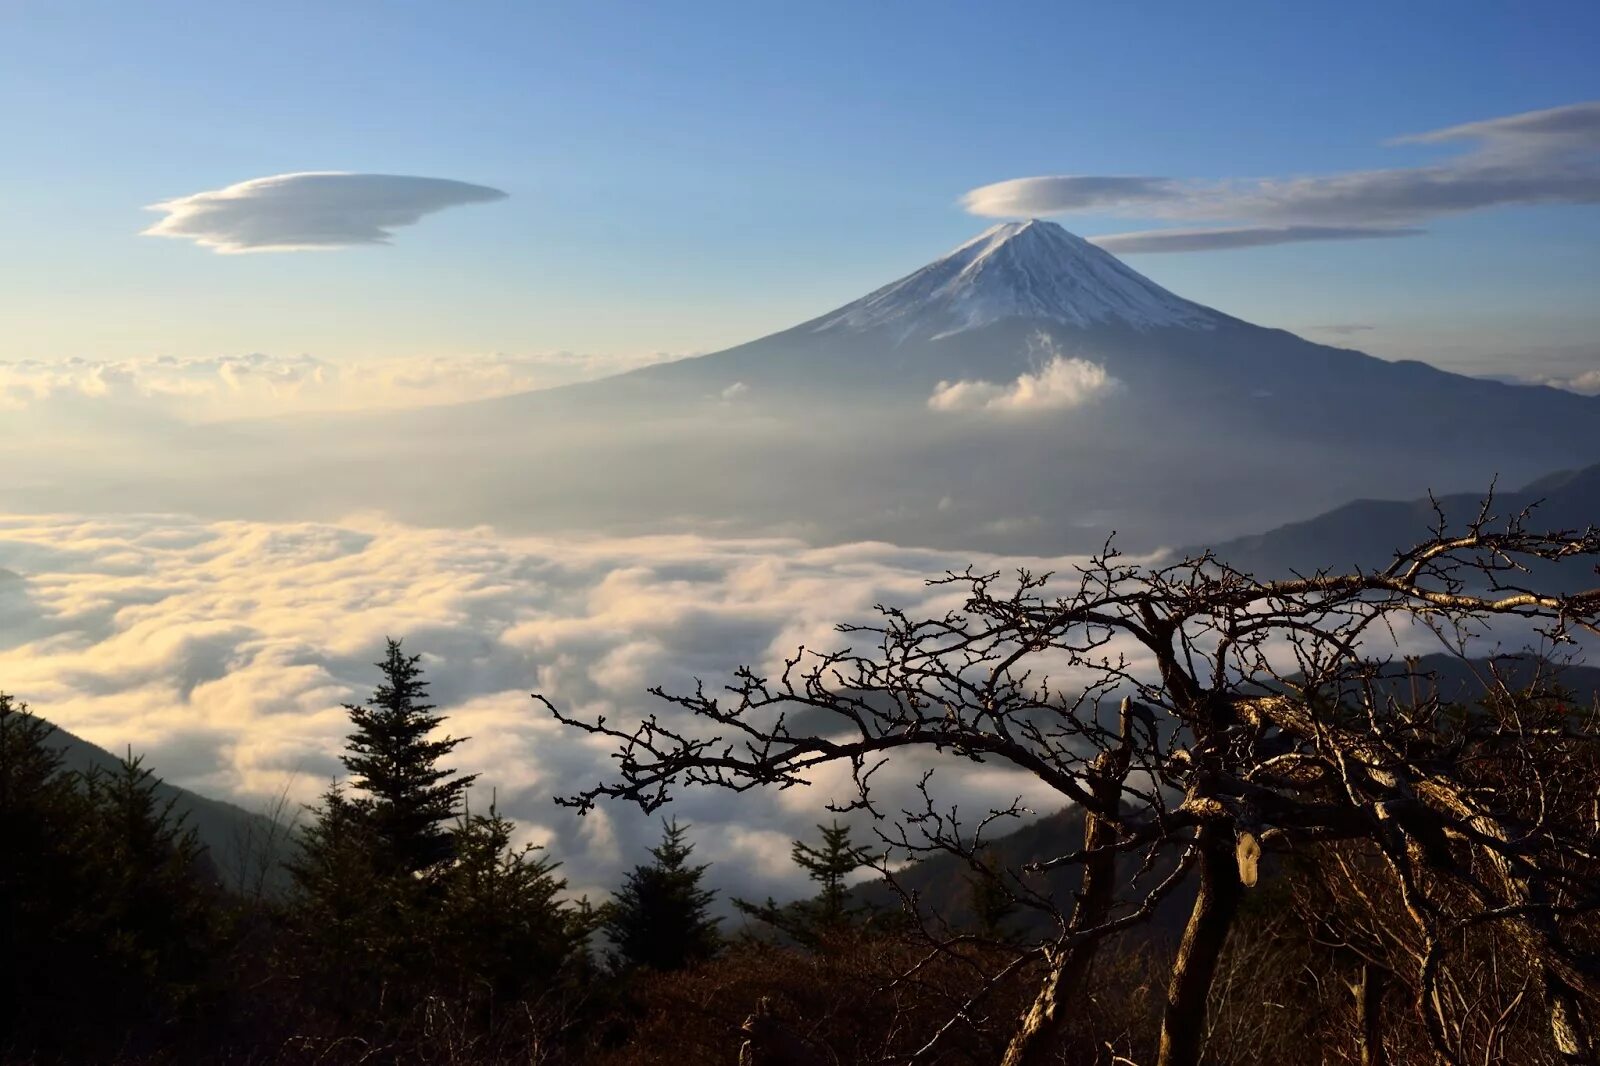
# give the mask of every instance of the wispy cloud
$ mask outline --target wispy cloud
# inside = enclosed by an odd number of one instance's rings
[[[454,206],[500,200],[508,194],[496,189],[447,179],[398,175],[333,172],[306,172],[263,177],[154,204],[147,209],[164,213],[165,217],[144,231],[145,235],[185,239],[224,253],[313,250],[388,243],[394,229],[418,222],[423,216]]]
[[[1304,327],[1305,332],[1318,332],[1335,335],[1348,335],[1376,330],[1377,326],[1361,323],[1337,323]]]
[[[1113,253],[1126,254],[1221,250],[1313,241],[1395,238],[1422,235],[1425,231],[1417,228],[1305,226],[1242,226],[1236,227],[1146,230],[1091,238],[1091,242]]]
[[[1465,124],[1395,139],[1398,144],[1469,144],[1469,150],[1437,164],[1304,177],[1205,181],[1146,176],[1136,177],[1061,175],[1012,179],[970,190],[962,200],[971,213],[992,217],[1085,212],[1176,221],[1229,223],[1215,228],[1141,232],[1099,238],[1100,245],[1121,252],[1184,251],[1245,247],[1313,240],[1339,240],[1416,235],[1419,222],[1446,215],[1514,205],[1594,204],[1600,201],[1600,102],[1588,102]]]
[[[1591,369],[1563,375],[1546,375],[1535,377],[1533,383],[1542,384],[1586,395],[1600,395],[1600,369]]]

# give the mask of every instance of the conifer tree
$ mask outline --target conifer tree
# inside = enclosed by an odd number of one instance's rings
[[[107,1045],[130,1045],[190,1016],[209,962],[218,953],[222,933],[214,874],[196,837],[157,795],[158,780],[131,755],[110,771],[72,772],[50,740],[54,728],[5,694],[0,694],[0,1032],[66,1061],[96,1061]],[[84,1004],[94,1005],[95,1026],[81,1025]]]
[[[446,826],[457,816],[462,794],[477,775],[459,776],[437,764],[466,738],[428,738],[444,720],[426,700],[428,685],[419,666],[420,656],[403,654],[400,641],[388,639],[385,659],[378,665],[384,679],[364,706],[344,705],[357,730],[349,736],[347,753],[342,759],[356,789],[367,794],[354,802],[381,842],[385,858],[401,871],[416,874],[451,858],[452,835]]]
[[[793,842],[792,859],[821,887],[816,901],[821,921],[831,925],[842,923],[849,915],[848,893],[844,880],[852,873],[876,860],[869,849],[853,845],[850,828],[835,821],[829,826],[817,825],[822,837],[821,846],[815,848],[799,840]]]
[[[636,966],[662,971],[677,970],[715,955],[722,942],[716,920],[708,912],[716,893],[700,887],[706,866],[688,864],[693,845],[686,843],[687,829],[674,820],[665,822],[662,843],[649,851],[654,863],[638,866],[626,876],[623,887],[603,911],[603,926],[614,947],[612,962],[615,969]]]
[[[192,827],[174,812],[176,796],[164,801],[158,795],[159,778],[130,752],[111,771],[92,769],[81,776],[81,787],[94,814],[89,873],[98,898],[83,901],[103,922],[104,957],[124,980],[141,984],[162,982],[169,997],[188,998],[203,969],[215,930],[215,898],[220,888],[217,870]]]
[[[515,848],[510,841],[516,826],[492,805],[487,814],[465,813],[455,829],[455,860],[440,877],[442,946],[459,983],[472,986],[469,991],[487,992],[491,1001],[503,1003],[522,995],[546,990],[560,977],[582,969],[587,957],[586,945],[595,920],[586,899],[571,905],[560,898],[568,883],[554,873],[560,865],[531,844]]]
[[[851,907],[846,878],[853,872],[876,861],[877,857],[867,847],[853,845],[851,829],[835,821],[830,825],[817,825],[822,839],[817,847],[800,840],[793,841],[791,857],[820,888],[815,898],[780,905],[770,898],[763,905],[735,899],[735,906],[743,913],[775,928],[796,942],[809,947],[819,946],[826,937],[849,926],[866,907]]]
[[[31,1020],[48,1011],[50,1001],[66,992],[80,952],[72,947],[71,934],[83,923],[72,920],[71,909],[83,892],[89,810],[71,775],[63,770],[61,754],[47,743],[53,727],[8,695],[0,693],[0,1032],[16,1033]]]

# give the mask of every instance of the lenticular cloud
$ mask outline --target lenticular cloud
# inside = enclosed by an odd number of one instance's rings
[[[187,239],[224,253],[326,249],[390,242],[394,229],[416,223],[424,216],[454,206],[500,200],[508,195],[498,189],[446,179],[413,176],[310,171],[259,178],[154,204],[147,209],[165,213],[165,217],[144,231],[145,235]]]

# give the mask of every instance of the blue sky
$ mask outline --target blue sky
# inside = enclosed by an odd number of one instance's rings
[[[92,3],[0,2],[0,359],[303,352],[338,359],[566,349],[592,353],[710,351],[808,318],[912,269],[991,223],[962,209],[962,194],[986,184],[1035,175],[1146,175],[1214,182],[1418,166],[1461,154],[1460,144],[1386,144],[1398,136],[1600,99],[1600,7],[1591,3],[1106,4]],[[1498,371],[1546,360],[1600,366],[1600,212],[1590,205],[1510,206],[1426,219],[1426,236],[1130,257],[1131,264],[1176,291],[1243,317],[1388,354]],[[190,242],[138,235],[158,219],[143,206],[274,174],[327,170],[437,177],[502,189],[508,198],[445,209],[397,231],[392,246],[224,257]],[[1059,219],[1088,236],[1174,224],[1090,211]],[[1323,326],[1373,326],[1353,333],[1316,333]]]

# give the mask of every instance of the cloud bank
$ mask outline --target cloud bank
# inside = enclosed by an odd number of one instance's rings
[[[56,413],[68,409],[90,412],[115,407],[120,416],[136,411],[194,423],[291,413],[400,408],[469,401],[598,378],[669,358],[665,353],[626,355],[589,355],[560,351],[534,354],[491,354],[337,362],[310,356],[280,357],[262,354],[197,358],[158,357],[108,361],[77,359],[0,361],[0,412]]]
[[[450,207],[505,199],[507,194],[497,189],[453,180],[413,176],[338,172],[303,172],[259,178],[150,205],[147,209],[166,216],[142,232],[146,235],[190,240],[222,253],[313,250],[388,243],[396,228],[414,224],[425,216]]]
[[[1246,247],[1314,240],[1338,240],[1415,235],[1417,224],[1436,217],[1506,206],[1600,203],[1600,102],[1589,102],[1470,123],[1399,138],[1393,144],[1469,144],[1464,153],[1433,165],[1372,170],[1324,176],[1208,181],[1146,176],[1134,177],[1063,175],[1010,179],[966,192],[962,202],[971,213],[991,218],[1085,212],[1175,221],[1230,223],[1221,227],[1117,234],[1097,240],[1103,247],[1121,252],[1187,251]]]
[[[373,521],[334,525],[199,521],[165,516],[0,517],[0,685],[64,727],[113,751],[131,744],[167,780],[253,807],[286,786],[295,800],[310,801],[335,775],[348,724],[339,704],[369,693],[384,635],[400,636],[420,654],[452,733],[472,737],[457,756],[533,841],[549,843],[578,891],[605,891],[659,831],[654,821],[615,804],[581,819],[550,801],[610,772],[609,747],[563,728],[537,709],[527,693],[543,691],[566,710],[619,722],[653,711],[668,719],[677,712],[644,692],[652,683],[683,691],[697,675],[716,686],[741,662],[770,668],[798,646],[837,647],[834,622],[869,618],[877,601],[937,615],[960,606],[958,597],[923,580],[951,566],[1061,568],[1072,560],[1008,560],[863,544],[818,550],[790,540],[717,540],[687,536],[631,538],[504,538],[487,532],[424,530]],[[810,833],[829,795],[845,796],[844,778],[821,774],[811,788],[739,797],[690,790],[669,811],[696,825],[695,837],[720,886],[756,897],[799,892],[804,881],[789,861],[789,840]],[[963,802],[1026,800],[1051,810],[1057,802],[1024,777],[993,767],[956,768],[936,776]],[[922,765],[908,760],[886,769],[883,779],[910,794]]]

